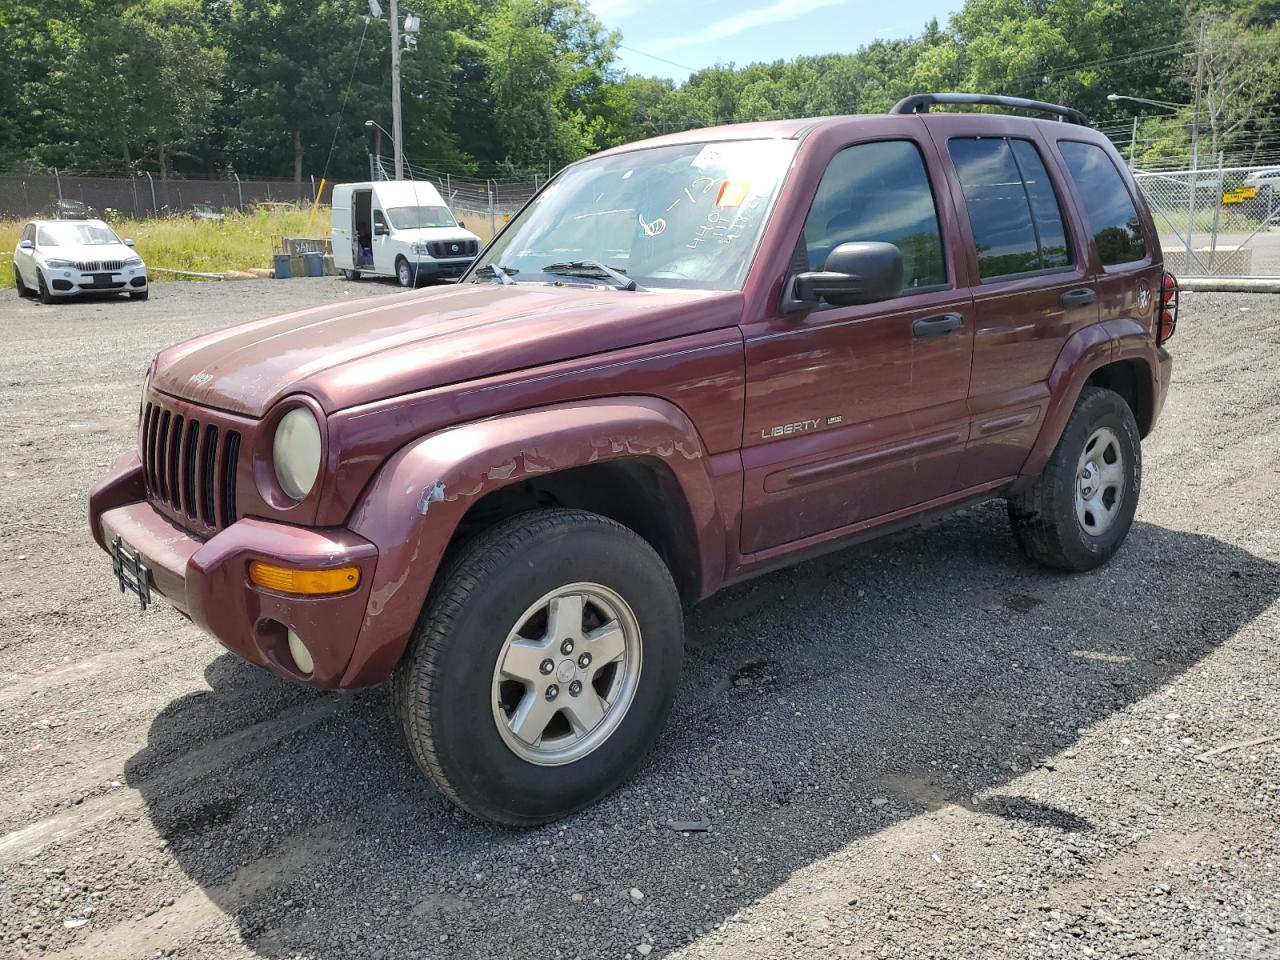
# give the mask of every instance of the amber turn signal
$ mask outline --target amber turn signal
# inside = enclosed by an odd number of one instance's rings
[[[280,567],[252,560],[249,565],[249,577],[254,584],[279,592],[306,595],[338,594],[354,589],[360,582],[360,570],[356,567],[347,567],[323,570],[305,570]]]

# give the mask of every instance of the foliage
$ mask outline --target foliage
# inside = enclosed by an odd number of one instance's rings
[[[1189,107],[1162,122],[1152,109],[1106,99],[1111,92],[1186,105],[1193,99],[1200,23],[1205,22],[1202,123],[1208,148],[1261,152],[1278,150],[1280,106],[1280,0],[969,0],[944,26],[933,20],[912,38],[874,42],[854,52],[697,70],[684,82],[621,73],[615,59],[621,37],[600,24],[582,0],[413,0],[423,28],[402,59],[406,154],[424,165],[457,175],[503,176],[546,171],[590,152],[629,140],[703,125],[779,117],[882,111],[908,92],[947,89],[1003,93],[1072,104],[1100,121],[1122,122],[1142,113],[1144,146],[1138,158],[1186,153]],[[233,169],[244,175],[359,177],[375,131],[365,120],[390,128],[389,38],[386,21],[369,19],[364,0],[36,0],[0,0],[0,56],[8,67],[0,92],[0,166],[23,162],[92,171],[129,169],[206,176]]]

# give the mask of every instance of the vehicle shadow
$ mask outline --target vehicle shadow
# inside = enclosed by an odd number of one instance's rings
[[[434,791],[409,760],[382,689],[332,699],[334,706],[299,726],[296,713],[330,700],[307,693],[275,718],[284,732],[196,781],[177,785],[152,764],[126,770],[179,866],[237,926],[244,943],[265,957],[485,957],[619,954],[650,935],[661,953],[696,938],[815,861],[917,814],[954,803],[994,818],[1069,832],[1092,831],[1091,810],[1064,810],[1020,794],[1015,778],[1071,746],[1081,731],[1168,685],[1248,624],[1280,596],[1280,567],[1215,538],[1138,522],[1120,556],[1099,572],[1073,576],[1030,568],[1015,554],[1000,505],[986,505],[882,541],[860,545],[726,591],[690,614],[685,675],[673,720],[639,774],[616,794],[569,820],[531,831],[496,828],[459,813]],[[203,711],[278,687],[275,679],[221,659],[210,667]],[[155,719],[146,756],[165,755],[167,739],[191,740],[197,719],[182,698]],[[709,832],[677,833],[667,819],[710,821]]]

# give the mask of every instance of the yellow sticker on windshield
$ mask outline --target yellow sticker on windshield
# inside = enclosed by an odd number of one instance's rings
[[[726,180],[722,184],[717,196],[716,205],[723,207],[735,207],[740,206],[744,203],[750,192],[750,182],[744,181],[730,181]]]

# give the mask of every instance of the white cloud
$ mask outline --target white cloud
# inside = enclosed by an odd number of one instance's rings
[[[703,28],[687,34],[667,38],[646,45],[657,51],[670,50],[697,44],[712,42],[734,36],[749,29],[794,19],[818,9],[842,4],[845,0],[776,0],[767,6],[746,11],[715,21]],[[625,0],[598,0],[598,2],[625,2]]]
[[[589,5],[593,13],[602,20],[621,16],[629,12],[632,6],[632,0],[590,0]]]

